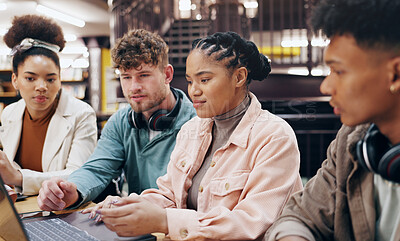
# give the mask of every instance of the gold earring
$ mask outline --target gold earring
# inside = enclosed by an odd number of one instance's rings
[[[396,94],[397,92],[397,90],[394,84],[393,83],[390,87],[390,91],[392,94]]]

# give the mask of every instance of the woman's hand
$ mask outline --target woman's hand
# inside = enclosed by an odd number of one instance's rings
[[[6,155],[3,151],[0,151],[0,174],[4,182],[5,183],[9,185],[20,186],[22,186],[22,174],[11,164]]]
[[[82,210],[81,213],[85,214],[90,212],[89,219],[95,218],[95,221],[98,222],[102,221],[101,217],[99,214],[96,218],[97,212],[97,210],[105,208],[111,208],[115,207],[113,204],[121,200],[121,197],[117,196],[107,196],[105,200],[99,203],[92,207]]]
[[[97,213],[101,215],[102,220],[109,229],[115,232],[120,236],[135,236],[147,234],[155,232],[168,233],[168,228],[166,210],[150,202],[135,194],[131,194],[129,197],[121,198],[118,202],[111,204],[116,207],[98,209]]]
[[[8,193],[8,194],[14,203],[15,203],[17,198],[17,194],[14,190],[14,189],[9,186],[5,184],[4,185],[5,187]]]

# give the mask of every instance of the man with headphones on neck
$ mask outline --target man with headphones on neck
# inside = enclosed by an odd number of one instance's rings
[[[44,210],[58,210],[79,205],[85,202],[95,200],[113,179],[119,177],[123,170],[127,181],[130,193],[134,192],[139,194],[144,190],[150,188],[157,188],[156,179],[165,174],[170,155],[175,145],[176,136],[182,125],[196,115],[193,105],[183,91],[169,87],[173,77],[173,68],[168,62],[168,46],[160,36],[142,29],[130,31],[117,41],[112,50],[112,57],[115,68],[119,70],[120,83],[125,97],[130,106],[118,111],[110,117],[103,129],[95,151],[86,163],[79,169],[71,174],[67,181],[59,178],[55,178],[43,183],[38,198],[38,206]]]
[[[266,236],[266,240],[383,240],[400,241],[400,23],[400,0],[319,0],[312,13],[311,24],[315,32],[321,30],[330,40],[324,56],[326,64],[330,67],[330,73],[321,84],[321,93],[332,96],[330,102],[336,115],[340,115],[343,126],[339,131],[336,138],[328,148],[326,159],[317,173],[305,186],[304,190],[294,194],[287,203],[280,217],[268,231]]]

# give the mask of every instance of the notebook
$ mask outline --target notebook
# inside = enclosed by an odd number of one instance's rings
[[[25,241],[46,240],[72,240],[81,241],[100,240],[156,240],[156,237],[150,234],[136,237],[119,237],[116,233],[111,231],[102,223],[96,223],[92,220],[88,219],[88,215],[77,212],[66,214],[56,215],[53,213],[46,217],[32,218],[21,219],[21,216],[30,216],[26,214],[20,216],[17,212],[12,201],[7,192],[4,186],[3,180],[0,175],[0,240],[12,241],[17,240]]]

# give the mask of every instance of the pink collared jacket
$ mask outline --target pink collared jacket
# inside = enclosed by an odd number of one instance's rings
[[[261,108],[261,104],[254,95],[250,94],[251,104],[240,122],[226,143],[215,152],[208,170],[202,180],[199,188],[198,203],[198,211],[187,209],[188,190],[191,185],[193,177],[200,168],[212,140],[212,132],[213,120],[209,118],[200,118],[196,117],[184,125],[178,134],[175,148],[171,155],[171,159],[166,174],[157,180],[159,189],[147,189],[141,195],[148,200],[166,208],[168,221],[169,237],[174,240],[248,240],[261,239],[266,231],[277,218],[291,194],[302,189],[302,185],[299,173],[300,159],[296,137],[291,127],[282,119]]]

